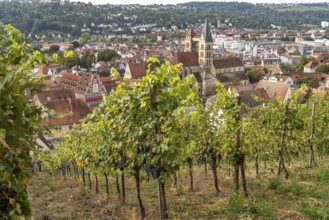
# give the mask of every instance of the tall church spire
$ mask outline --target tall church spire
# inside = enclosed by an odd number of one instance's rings
[[[205,22],[201,36],[201,41],[208,42],[212,42],[212,37],[208,21],[207,17],[205,21]]]

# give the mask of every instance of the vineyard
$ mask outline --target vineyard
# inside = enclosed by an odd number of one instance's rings
[[[328,153],[328,96],[324,94],[313,95],[308,88],[302,87],[285,102],[281,100],[261,100],[254,96],[258,106],[250,108],[234,93],[229,93],[223,85],[217,84],[217,99],[211,104],[206,104],[199,98],[193,77],[179,78],[182,71],[181,65],[172,66],[168,61],[162,64],[156,59],[151,59],[147,76],[143,77],[139,84],[121,83],[115,92],[104,98],[104,103],[79,125],[74,126],[54,151],[40,151],[39,156],[52,177],[63,175],[65,179],[68,172],[74,173],[77,177],[82,179],[82,184],[94,188],[96,193],[100,193],[100,178],[104,178],[106,195],[113,198],[113,192],[110,188],[109,179],[114,178],[116,191],[120,196],[121,205],[127,205],[127,182],[134,181],[136,199],[141,219],[147,217],[147,212],[155,212],[145,208],[145,198],[153,195],[148,194],[151,185],[143,191],[142,184],[156,181],[159,214],[158,219],[172,218],[169,207],[175,200],[167,197],[169,181],[176,185],[180,182],[179,173],[187,171],[188,190],[191,195],[199,195],[195,187],[195,165],[203,166],[205,174],[210,168],[212,177],[206,184],[213,184],[212,193],[218,196],[218,201],[221,201],[222,194],[247,198],[254,196],[254,191],[249,191],[248,179],[252,178],[270,180],[282,174],[286,182],[295,175],[303,175],[303,168],[316,167],[323,163]],[[224,180],[217,175],[224,172],[231,178],[232,188],[228,191],[222,191]],[[328,219],[328,208],[318,215],[324,219]],[[328,182],[328,170],[322,170],[323,180]],[[302,170],[289,170],[296,165]]]
[[[328,158],[329,96],[325,93],[313,94],[311,90],[303,86],[287,100],[262,100],[254,96],[255,106],[248,106],[249,101],[228,91],[222,84],[217,84],[217,98],[211,103],[204,100],[198,95],[198,88],[193,74],[181,79],[182,65],[174,65],[151,58],[146,76],[137,84],[124,81],[109,95],[104,97],[104,102],[79,124],[74,126],[56,146],[52,151],[37,151],[33,137],[42,131],[42,118],[46,112],[28,100],[27,91],[37,92],[42,84],[42,79],[31,74],[34,63],[43,63],[50,59],[31,49],[18,30],[9,25],[5,26],[0,23],[1,46],[0,51],[0,160],[0,219],[18,219],[31,215],[31,200],[35,217],[40,214],[39,207],[49,207],[39,217],[44,219],[73,218],[105,219],[114,217],[123,218],[176,219],[189,218],[228,218],[235,219],[240,216],[268,219],[272,218],[329,219],[328,188],[329,179]],[[38,173],[29,181],[31,173],[31,154],[33,150],[42,161],[42,176]],[[78,208],[68,216],[59,216],[65,208],[61,203]],[[291,208],[295,213],[286,213],[285,208]],[[94,206],[101,214],[91,213]],[[27,184],[29,184],[30,198],[27,193]],[[114,69],[112,74],[119,74]],[[63,117],[58,115],[48,117]]]

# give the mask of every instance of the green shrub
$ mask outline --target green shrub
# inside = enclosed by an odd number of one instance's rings
[[[329,168],[322,168],[324,169],[320,169],[319,173],[317,175],[317,179],[318,181],[328,183],[329,181]]]
[[[298,174],[299,179],[302,181],[306,181],[310,180],[314,178],[314,175],[308,173],[304,173],[302,172]]]
[[[182,185],[178,185],[180,186],[177,186],[176,191],[176,195],[180,196],[183,195],[184,195],[184,189]]]
[[[253,215],[257,214],[259,210],[258,211],[258,206],[255,204],[251,203],[250,205],[249,203],[246,211],[251,214]]]
[[[238,193],[232,193],[228,198],[228,202],[226,206],[226,210],[229,212],[234,213],[240,213],[244,211],[243,202],[243,200],[240,194]]]
[[[271,178],[270,180],[269,178],[268,184],[268,188],[274,190],[276,190],[282,183],[281,179],[279,178]]]
[[[300,202],[299,200],[300,211],[304,213],[314,219],[329,220],[329,210],[328,208],[314,207],[309,203],[303,200],[301,200]]]
[[[287,187],[286,187],[282,189],[282,192],[285,193],[291,193],[296,196],[300,196],[305,194],[306,193],[306,189],[301,185],[295,182],[290,183]]]
[[[264,214],[269,216],[272,214],[263,212],[258,204],[254,203],[254,201],[249,201],[251,200],[244,201],[242,197],[239,193],[234,192],[229,195],[229,196],[227,201],[225,205],[220,207],[216,207],[209,209],[209,213],[210,215],[219,214],[224,214],[226,217],[226,219],[238,219],[238,216],[242,214],[242,215],[253,216],[258,216],[258,214]]]
[[[308,196],[315,198],[322,199],[326,199],[327,197],[326,193],[323,193],[322,190],[319,189],[317,185],[313,185],[307,192]]]
[[[51,178],[45,178],[43,181],[43,185],[47,192],[48,191],[55,191],[56,189],[56,185],[55,181]]]
[[[221,207],[213,207],[215,208],[210,208],[209,210],[209,214],[212,215],[217,214],[221,214],[225,212],[225,211],[226,210]]]

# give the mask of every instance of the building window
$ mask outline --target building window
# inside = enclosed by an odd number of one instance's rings
[[[202,43],[201,47],[202,51],[204,49],[204,45]]]
[[[211,49],[210,45],[207,45],[207,50],[210,50]]]
[[[186,48],[189,48],[189,43],[186,43]]]
[[[200,56],[203,57],[204,56],[203,52],[200,52]]]

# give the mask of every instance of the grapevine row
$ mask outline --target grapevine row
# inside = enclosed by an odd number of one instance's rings
[[[241,182],[243,195],[248,197],[246,167],[246,162],[254,162],[256,175],[260,176],[259,167],[260,161],[271,163],[277,161],[277,174],[284,172],[285,178],[289,178],[289,171],[286,164],[292,163],[293,159],[304,160],[309,156],[309,166],[315,166],[317,160],[328,154],[328,116],[329,98],[327,94],[313,95],[306,87],[302,87],[297,91],[285,102],[281,99],[271,100],[263,100],[253,97],[260,104],[255,107],[250,107],[241,102],[241,98],[234,93],[229,93],[223,85],[217,84],[217,100],[210,105],[204,105],[198,94],[195,79],[191,76],[181,79],[182,67],[178,65],[172,66],[167,62],[161,65],[157,59],[151,59],[147,76],[143,77],[139,84],[121,83],[115,92],[104,98],[104,103],[99,107],[80,124],[75,126],[65,137],[64,141],[55,150],[40,153],[41,158],[49,171],[53,173],[72,164],[75,172],[81,171],[85,183],[85,173],[94,175],[97,182],[99,175],[105,175],[108,195],[108,175],[115,175],[117,187],[119,191],[119,179],[121,179],[121,200],[125,204],[125,175],[132,175],[136,182],[137,196],[141,218],[146,217],[146,211],[143,204],[141,190],[141,175],[154,178],[158,181],[160,216],[161,219],[168,219],[168,212],[165,185],[171,175],[176,179],[176,172],[186,164],[189,170],[190,186],[190,191],[193,191],[193,160],[197,160],[205,166],[210,163],[214,181],[214,189],[217,194],[221,193],[217,172],[219,161],[224,160],[229,169],[233,169],[235,189],[239,191]],[[98,193],[98,184],[96,189]]]

